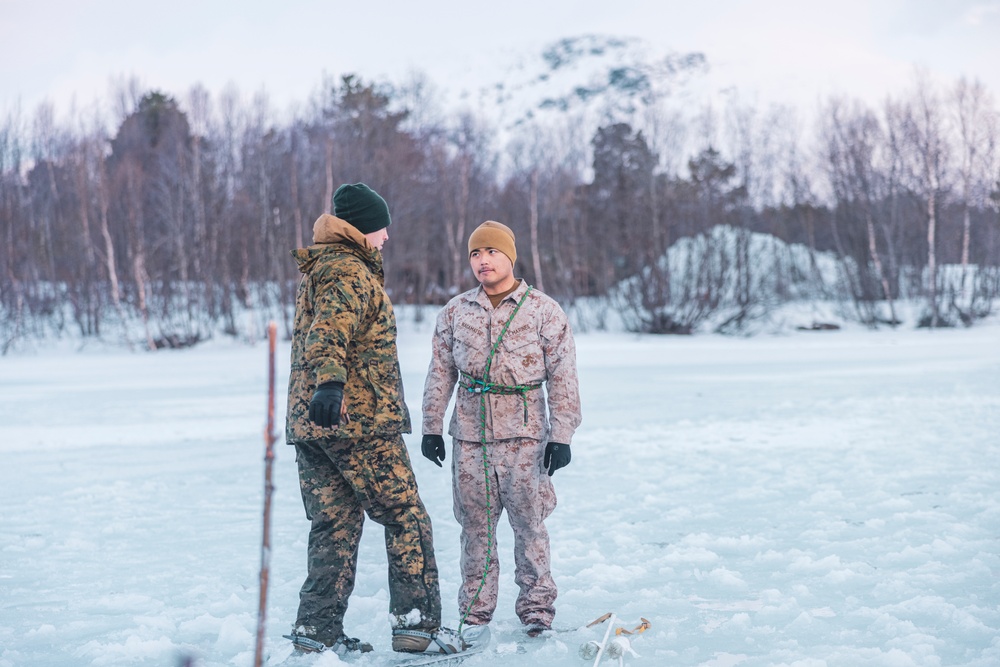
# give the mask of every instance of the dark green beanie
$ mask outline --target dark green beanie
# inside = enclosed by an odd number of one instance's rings
[[[333,207],[335,216],[344,220],[356,228],[364,234],[372,233],[385,228],[391,224],[391,220],[387,204],[384,199],[373,190],[363,183],[341,185],[333,195]]]

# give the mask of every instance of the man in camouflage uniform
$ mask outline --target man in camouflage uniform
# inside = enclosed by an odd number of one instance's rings
[[[308,574],[300,592],[300,604],[292,640],[301,651],[371,651],[371,645],[345,636],[342,622],[355,581],[358,549],[365,513],[384,527],[389,573],[390,611],[394,618],[393,650],[413,652],[455,652],[462,644],[440,627],[441,608],[438,575],[433,549],[431,522],[420,499],[402,435],[411,431],[409,415],[405,406],[396,345],[396,326],[392,305],[385,291],[381,251],[391,221],[385,200],[364,184],[344,184],[333,197],[335,215],[324,214],[314,224],[313,246],[292,251],[303,277],[297,292],[285,440],[295,446],[302,498],[311,526],[308,549]]]
[[[497,602],[499,567],[494,539],[500,513],[506,508],[514,534],[515,580],[520,590],[514,609],[532,637],[551,628],[557,590],[550,571],[549,537],[544,522],[557,505],[551,475],[570,462],[570,442],[581,418],[574,340],[566,315],[554,300],[512,276],[516,252],[514,233],[503,224],[487,220],[469,238],[470,264],[481,286],[453,298],[438,315],[432,346],[432,357],[424,389],[422,454],[439,466],[444,459],[443,418],[457,384],[459,389],[448,433],[452,436],[454,513],[461,526],[461,568],[464,582],[459,591],[459,612],[464,623],[483,626],[491,621]]]

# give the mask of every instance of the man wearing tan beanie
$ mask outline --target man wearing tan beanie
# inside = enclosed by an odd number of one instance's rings
[[[567,317],[554,300],[513,276],[517,257],[514,232],[497,221],[485,221],[469,237],[469,263],[481,286],[453,298],[438,315],[432,346],[432,357],[423,395],[423,455],[439,466],[445,459],[443,419],[457,384],[458,390],[448,433],[453,437],[452,477],[455,515],[461,526],[463,584],[459,591],[460,625],[487,625],[492,619],[498,599],[499,569],[495,537],[499,516],[506,509],[514,534],[515,580],[520,589],[514,610],[531,637],[551,629],[557,590],[551,575],[549,539],[544,521],[557,505],[551,475],[570,462],[570,442],[581,418],[574,338]]]

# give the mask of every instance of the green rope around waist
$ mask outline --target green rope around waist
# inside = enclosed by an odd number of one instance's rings
[[[503,385],[476,378],[470,374],[460,371],[459,385],[467,390],[468,392],[481,395],[481,401],[485,404],[486,394],[490,393],[500,395],[521,395],[524,417],[523,422],[527,426],[528,416],[528,392],[542,388],[542,382],[514,385]]]
[[[471,393],[491,393],[503,395],[521,394],[525,394],[529,391],[538,389],[542,387],[542,382],[520,384],[518,385],[504,385],[477,378],[463,371],[459,371],[459,385]]]

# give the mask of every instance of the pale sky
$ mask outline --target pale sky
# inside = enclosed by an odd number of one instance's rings
[[[499,80],[506,66],[525,54],[536,54],[555,40],[589,34],[641,38],[657,51],[704,52],[710,65],[712,87],[737,89],[743,99],[810,107],[831,94],[854,96],[874,104],[913,85],[915,67],[925,68],[932,78],[951,84],[961,76],[980,80],[1000,99],[1000,0],[505,0],[498,2],[415,0],[247,0],[228,2],[205,0],[0,0],[0,115],[17,106],[29,116],[41,101],[54,102],[58,116],[67,112],[74,100],[79,107],[108,102],[113,80],[134,76],[145,86],[181,97],[197,82],[216,94],[233,83],[246,95],[266,89],[276,109],[305,103],[326,75],[359,74],[367,80],[400,80],[413,71],[422,71],[435,86],[450,92],[473,90]]]

